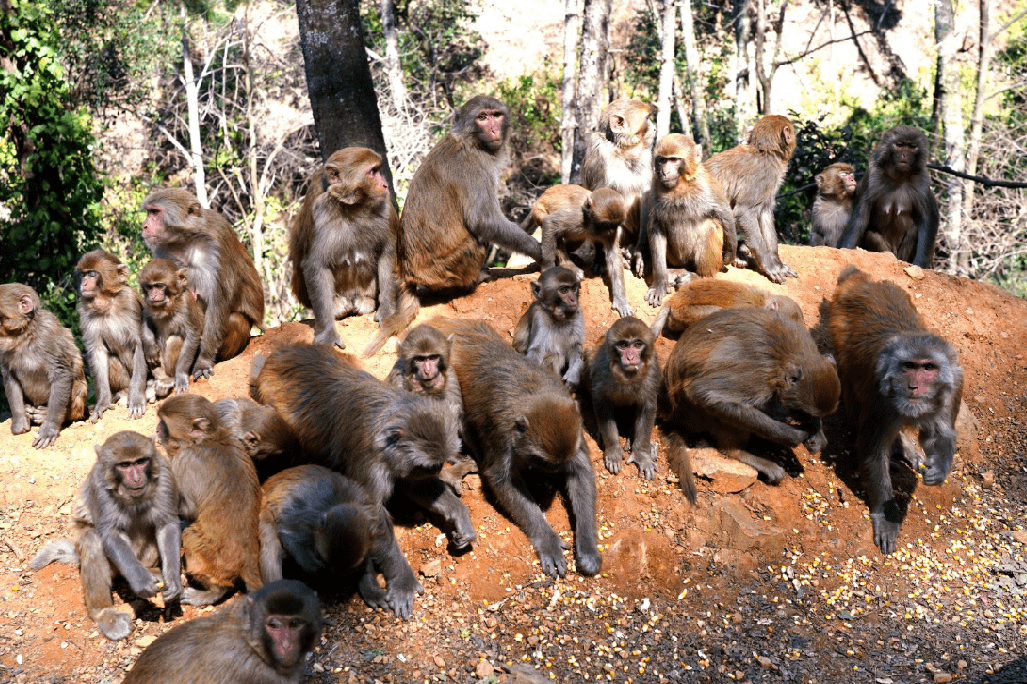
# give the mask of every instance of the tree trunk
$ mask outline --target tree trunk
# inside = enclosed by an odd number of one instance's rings
[[[579,13],[578,12],[578,0],[565,0],[564,40],[561,109],[561,183],[570,183],[574,153],[574,145],[577,126],[576,122],[575,101],[577,78],[577,54]]]
[[[201,130],[200,128],[198,100],[199,94],[199,84],[195,79],[190,48],[190,40],[187,22],[184,21],[182,39],[183,77],[187,107],[187,118],[189,138],[189,161],[193,169],[194,184],[198,201],[203,208],[210,208],[205,182],[205,173],[203,164]],[[181,11],[183,18],[185,17],[185,6],[183,5]]]
[[[583,26],[581,54],[576,103],[576,113],[577,127],[575,135],[574,152],[571,173],[572,182],[576,182],[580,172],[580,167],[597,123],[603,104],[601,98],[607,77],[609,18],[612,0],[585,0],[583,12]]]
[[[390,85],[390,89],[394,105],[398,111],[404,111],[407,101],[407,90],[405,84],[399,52],[394,0],[380,0],[380,10],[385,40],[385,53],[384,64]]]
[[[671,105],[674,72],[675,42],[675,15],[674,0],[663,0],[663,7],[662,20],[660,24],[661,46],[661,58],[656,106],[657,110],[657,118],[656,122],[657,140],[661,139],[670,132],[670,124],[672,112]]]
[[[752,35],[750,14],[751,0],[735,0],[736,13],[735,42],[735,50],[737,57],[737,63],[735,76],[736,82],[735,112],[737,137],[740,141],[744,136],[745,127],[751,116],[753,109],[753,98],[752,94],[754,69],[752,49]]]
[[[995,36],[991,35],[991,20],[992,0],[980,0],[980,34],[979,58],[975,101],[971,121],[970,137],[967,150],[967,174],[976,175],[983,125],[985,104],[987,99],[987,86],[991,60],[994,52],[993,43]],[[963,186],[963,216],[969,219],[972,214],[974,197],[972,181],[964,181]]]
[[[682,27],[682,41],[684,46],[686,60],[688,87],[691,99],[692,123],[692,136],[695,141],[706,148],[705,152],[709,155],[709,133],[706,112],[702,73],[695,41],[693,18],[690,4],[692,0],[680,0],[680,12]]]
[[[245,112],[247,120],[247,133],[249,141],[247,158],[251,202],[253,216],[249,231],[252,254],[256,269],[263,279],[264,269],[264,247],[263,224],[265,212],[264,194],[260,185],[257,154],[258,150],[254,109],[254,89],[251,58],[252,40],[249,12],[251,6],[248,2],[244,18],[243,39],[244,37],[243,54],[245,73]]]
[[[935,106],[940,115],[944,133],[944,163],[955,171],[963,171],[965,167],[963,122],[961,112],[961,98],[958,66],[955,64],[958,36],[954,31],[954,16],[952,0],[936,0],[935,7],[937,54],[937,78],[935,91],[939,99]],[[968,254],[964,247],[962,234],[963,180],[947,175],[944,181],[948,189],[943,222],[946,240],[950,255],[947,270],[951,273],[968,273]]]
[[[394,194],[393,183],[381,126],[381,121],[367,57],[358,0],[297,0],[300,36],[309,95],[322,156],[325,160],[333,151],[352,146],[368,147],[382,156],[382,172]]]

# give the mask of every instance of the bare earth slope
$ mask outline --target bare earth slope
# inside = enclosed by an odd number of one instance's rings
[[[697,462],[709,476],[699,479],[699,505],[690,508],[660,452],[657,479],[645,483],[632,465],[613,477],[604,470],[600,448],[590,443],[597,477],[603,572],[598,578],[547,579],[524,535],[488,501],[476,476],[467,477],[463,498],[480,533],[474,551],[454,558],[437,526],[406,510],[397,510],[399,542],[425,587],[409,623],[369,609],[347,592],[325,598],[331,622],[307,669],[307,682],[534,681],[830,682],[1019,681],[1027,638],[1026,413],[1027,303],[987,285],[931,272],[908,272],[891,255],[784,246],[781,255],[801,276],[777,287],[752,271],[733,270],[719,276],[790,295],[798,301],[823,350],[829,349],[819,318],[839,271],[850,263],[908,289],[922,315],[958,348],[967,378],[959,454],[946,485],[915,490],[894,557],[883,558],[873,544],[865,506],[849,461],[855,440],[838,413],[825,423],[830,444],[818,458],[797,448],[787,481],[770,487],[741,467],[727,473],[711,448],[697,450]],[[140,611],[136,632],[125,642],[109,643],[85,616],[77,569],[56,564],[33,574],[26,563],[44,542],[69,534],[70,501],[94,458],[93,445],[122,428],[152,434],[157,418],[152,406],[139,421],[128,421],[125,407],[116,407],[99,424],[77,423],[64,430],[53,448],[32,450],[31,434],[11,436],[9,419],[0,426],[0,682],[117,682],[151,640],[179,621],[197,616],[194,608],[166,623],[158,599]],[[507,336],[529,303],[528,273],[482,285],[472,296],[422,309],[419,321],[436,315],[484,318]],[[253,340],[243,356],[218,366],[215,378],[195,384],[191,391],[215,399],[246,394],[250,359],[280,343],[310,341],[313,330],[306,324],[287,324]],[[588,279],[582,293],[589,345],[615,320],[602,280]],[[377,328],[369,316],[338,323],[351,351],[361,350]],[[643,281],[627,277],[628,297],[641,319],[653,321]],[[392,342],[365,367],[382,378],[396,359]],[[558,497],[546,514],[559,532],[571,539],[565,506]],[[665,360],[674,342],[663,337],[657,349]]]

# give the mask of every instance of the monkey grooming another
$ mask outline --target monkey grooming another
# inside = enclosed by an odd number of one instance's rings
[[[578,304],[580,283],[573,271],[560,267],[552,267],[543,272],[538,279],[530,284],[532,294],[535,299],[518,322],[513,333],[513,348],[560,377],[572,388],[578,386],[583,365],[582,350],[585,339],[584,315]]]
[[[605,465],[612,474],[619,474],[625,454],[620,442],[617,420],[618,413],[629,411],[635,427],[630,442],[631,456],[627,462],[637,464],[642,479],[652,480],[656,470],[656,451],[651,439],[655,421],[658,395],[662,377],[655,350],[655,336],[642,321],[633,316],[617,320],[607,331],[604,340],[591,354],[586,367],[592,405],[603,443]]]
[[[905,427],[916,427],[927,462],[922,481],[930,486],[943,484],[950,471],[958,437],[955,428],[963,390],[963,373],[956,350],[943,338],[927,330],[907,292],[890,283],[874,281],[851,265],[839,275],[837,288],[830,306],[827,322],[838,363],[846,411],[857,430],[857,453],[861,483],[867,495],[875,543],[885,555],[895,552],[902,517],[889,472],[890,455],[901,455],[916,468],[920,465],[917,453],[905,450],[900,431]]]
[[[187,574],[203,587],[203,591],[188,587],[184,590],[183,603],[199,606],[215,603],[232,589],[236,580],[241,578],[250,592],[264,585],[260,575],[258,531],[260,487],[254,466],[237,441],[221,423],[214,405],[204,397],[181,393],[166,399],[158,409],[157,435],[162,439],[181,497],[180,514],[189,524],[181,535]]]
[[[300,581],[282,580],[267,585],[250,595],[241,597],[217,611],[178,625],[159,637],[139,657],[121,684],[152,684],[157,682],[205,684],[298,684],[302,677],[306,654],[313,650],[320,638],[323,622],[320,603],[316,594]]]
[[[359,146],[335,151],[313,176],[301,209],[290,230],[289,251],[293,264],[292,291],[302,305],[312,309],[315,317],[315,342],[345,347],[335,326],[335,319],[352,314],[366,314],[377,309],[376,320],[385,320],[394,313],[396,301],[395,284],[397,217],[385,179],[381,176],[381,157],[374,151]]]
[[[232,398],[216,401],[215,408],[222,424],[241,444],[243,449],[255,465],[259,480],[263,482],[273,475],[300,464],[303,457],[298,440],[290,427],[273,407],[258,404],[248,398]]]
[[[127,581],[133,593],[140,598],[150,598],[162,590],[164,603],[177,601],[182,593],[180,562],[181,538],[178,510],[179,495],[166,460],[156,450],[151,439],[130,431],[119,431],[95,447],[97,459],[74,501],[73,518],[78,541],[62,540],[49,543],[28,564],[36,571],[56,560],[79,566],[87,613],[107,639],[116,640],[127,638],[135,630],[132,616],[114,608],[111,594],[114,577],[120,575]],[[164,583],[159,585],[149,570],[159,562]]]
[[[128,268],[113,255],[103,250],[94,250],[82,256],[75,268],[79,281],[78,285],[79,301],[77,307],[91,372],[94,378],[97,396],[97,401],[89,420],[95,424],[126,392],[130,419],[137,419],[143,415],[147,399],[153,401],[155,396],[146,397],[148,369],[143,342],[142,308],[137,294],[125,284],[128,277]]]
[[[83,419],[85,415],[87,386],[82,358],[71,334],[51,312],[41,309],[38,295],[32,287],[18,283],[0,284],[0,369],[7,399],[12,413],[11,430],[14,435],[29,432],[32,422],[41,422],[41,428],[31,444],[36,448],[44,448],[54,444],[64,422]]]
[[[542,571],[563,577],[568,566],[562,554],[566,546],[546,520],[538,503],[530,497],[528,484],[544,474],[559,477],[572,511],[577,569],[583,575],[596,575],[602,566],[596,538],[595,479],[576,403],[558,378],[511,348],[486,322],[436,319],[431,323],[445,334],[453,336],[453,361],[464,397],[464,440],[479,462],[479,471],[503,509],[528,538],[540,557]]]
[[[803,443],[811,453],[817,453],[827,444],[820,420],[835,411],[841,388],[832,358],[820,355],[808,330],[800,323],[779,313],[762,309],[735,309],[715,312],[703,319],[703,324],[688,327],[677,341],[664,370],[666,401],[663,417],[694,432],[711,432],[721,453],[754,467],[772,483],[778,483],[787,474],[781,466],[750,452],[746,447],[751,434],[791,448]]]
[[[671,332],[678,334],[697,321],[715,312],[727,309],[754,308],[778,312],[804,325],[804,317],[801,309],[795,301],[784,295],[772,295],[760,289],[732,281],[705,278],[687,283],[665,301],[652,326],[653,335],[659,336],[665,327]]]
[[[467,508],[437,476],[445,463],[459,454],[458,419],[450,408],[438,401],[396,389],[358,368],[352,358],[323,345],[286,345],[265,359],[255,359],[251,389],[254,398],[275,408],[295,432],[307,457],[348,477],[363,487],[376,513],[380,530],[371,549],[373,565],[360,581],[359,592],[366,603],[373,608],[389,608],[404,620],[411,616],[414,592],[424,592],[398,545],[385,504],[396,490],[441,518],[451,542],[457,549],[468,547],[477,538]],[[388,587],[382,591],[375,573],[381,571]]]
[[[837,247],[839,239],[849,220],[851,214],[853,197],[856,186],[853,167],[844,163],[835,163],[822,170],[815,178],[818,189],[818,193],[812,207],[810,241],[810,246],[820,246]]]
[[[175,263],[167,259],[152,259],[136,276],[144,298],[144,339],[156,346],[160,353],[160,365],[155,392],[160,396],[166,396],[173,386],[176,394],[187,392],[189,388],[189,379],[200,348],[204,322],[202,308],[188,287],[187,270],[178,268]]]

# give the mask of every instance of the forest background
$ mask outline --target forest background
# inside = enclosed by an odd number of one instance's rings
[[[785,114],[796,124],[799,142],[777,201],[776,224],[783,243],[805,244],[816,172],[835,161],[850,162],[860,173],[880,132],[900,123],[920,126],[931,139],[933,164],[979,179],[931,171],[942,212],[936,269],[991,282],[1022,296],[1027,287],[1027,153],[1027,1],[915,2],[860,0],[727,0],[715,1],[525,0],[503,4],[489,0],[320,0],[231,2],[103,0],[0,0],[0,280],[31,283],[65,323],[77,331],[73,266],[84,251],[103,246],[137,270],[151,257],[140,237],[141,200],[153,185],[189,186],[204,205],[226,214],[250,252],[266,285],[267,326],[304,316],[290,291],[286,235],[313,169],[337,147],[356,144],[385,150],[399,207],[415,169],[449,126],[453,109],[478,92],[498,96],[512,108],[512,162],[502,205],[518,221],[549,184],[574,181],[582,153],[602,107],[615,97],[637,97],[657,105],[658,135],[684,130],[703,145],[705,156],[735,146],[758,115]],[[313,73],[331,75],[308,90]],[[360,88],[367,73],[375,96]]]

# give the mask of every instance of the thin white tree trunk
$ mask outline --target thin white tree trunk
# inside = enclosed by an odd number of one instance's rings
[[[575,106],[577,79],[577,56],[579,15],[578,0],[565,0],[563,68],[561,104],[561,183],[570,183],[574,154],[574,143],[577,126]]]
[[[991,20],[992,0],[979,0],[980,24],[979,32],[980,38],[978,70],[974,108],[971,117],[971,127],[967,153],[967,174],[976,175],[983,127],[984,112],[987,96],[988,78],[992,56],[994,52],[993,45],[994,37],[991,33]],[[972,181],[965,181],[963,185],[963,215],[968,219],[972,214],[974,197]]]
[[[393,0],[380,0],[380,10],[386,46],[384,64],[388,76],[393,102],[399,112],[405,109],[408,97],[403,75],[398,46],[398,41],[395,12],[395,4]]]
[[[205,185],[205,174],[203,164],[201,134],[199,119],[198,97],[199,93],[199,83],[195,80],[189,44],[188,26],[184,24],[182,37],[183,57],[183,76],[187,105],[187,117],[189,137],[189,161],[193,169],[194,183],[198,200],[202,207],[209,208],[209,201]],[[185,9],[183,5],[181,12],[184,18]]]
[[[670,132],[671,111],[671,101],[673,88],[675,45],[675,16],[673,0],[663,0],[663,11],[660,29],[661,35],[661,56],[657,100],[657,118],[656,122],[657,140],[661,139]]]
[[[692,135],[695,140],[707,147],[706,152],[709,153],[709,133],[707,121],[704,91],[702,87],[702,72],[695,40],[693,18],[691,7],[691,0],[680,0],[680,13],[682,28],[682,41],[684,46],[687,69],[688,90],[691,98],[692,122]]]
[[[954,170],[962,172],[965,168],[964,139],[959,74],[955,59],[958,37],[954,30],[954,16],[952,0],[935,0],[938,81],[941,98],[939,109],[943,127],[945,164]],[[947,244],[950,251],[950,258],[947,270],[951,273],[967,273],[968,255],[963,245],[962,224],[963,198],[963,181],[955,177],[946,176],[947,196],[944,207],[944,228]]]
[[[607,79],[607,64],[609,35],[609,18],[612,0],[585,0],[583,10],[583,24],[576,104],[577,109],[576,116],[577,125],[574,147],[574,158],[571,171],[571,181],[575,182],[603,106],[601,95]]]
[[[253,216],[249,231],[253,260],[258,273],[264,275],[264,247],[263,224],[265,213],[264,191],[261,187],[257,157],[258,149],[254,109],[254,89],[251,58],[252,38],[249,17],[250,4],[248,3],[245,15],[244,36],[244,54],[246,97],[245,103],[249,143],[248,152],[248,166],[250,193],[253,210]]]

